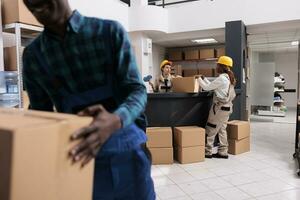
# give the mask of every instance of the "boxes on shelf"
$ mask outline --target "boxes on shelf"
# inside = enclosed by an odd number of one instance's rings
[[[207,59],[214,58],[215,57],[214,53],[214,49],[201,49],[200,52],[200,59]]]
[[[22,0],[2,0],[2,14],[3,24],[17,23],[21,23],[38,26],[42,26],[35,18],[31,13],[26,7]]]
[[[217,48],[216,51],[216,57],[218,58],[222,56],[225,56],[225,48]]]
[[[183,72],[183,76],[186,77],[194,77],[194,76],[199,74],[199,73],[198,69],[184,69]]]
[[[199,69],[198,72],[199,75],[204,75],[206,77],[214,77],[215,75],[215,70],[212,68],[202,68],[204,69]]]
[[[199,58],[199,50],[186,50],[184,51],[185,55],[185,60],[198,60]]]
[[[243,153],[250,151],[250,123],[247,121],[243,121],[236,120],[228,122],[227,127],[228,139],[229,147],[228,152],[235,155]]]
[[[88,164],[82,169],[79,163],[74,165],[68,155],[69,150],[78,142],[70,142],[70,135],[75,131],[89,124],[93,120],[90,118],[85,118],[72,115],[61,114],[33,111],[22,111],[11,109],[6,109],[0,108],[0,200],[13,200],[24,199],[37,200],[70,199],[79,200],[92,198],[93,177],[94,165],[93,161]]]
[[[191,163],[204,161],[205,157],[205,129],[199,127],[193,126],[187,126],[185,127],[175,127],[174,129],[175,157],[181,164]]]
[[[168,57],[170,61],[178,61],[183,60],[182,55],[182,51],[180,50],[173,50],[168,52]]]
[[[183,72],[182,74],[182,66],[180,65],[173,65],[172,68],[172,72],[171,70],[172,75],[178,76],[182,76]]]
[[[152,163],[155,164],[172,164],[173,162],[173,154],[172,133],[172,129],[169,127],[155,127],[151,128],[147,128],[146,135],[147,133],[148,140],[146,144],[150,151],[152,156]]]
[[[180,77],[176,78],[173,78],[172,81],[173,86],[172,88],[173,92],[193,93],[198,93],[200,88],[199,84],[197,80],[197,77]]]
[[[4,61],[5,71],[17,71],[17,51],[16,47],[7,47],[5,48],[4,49]],[[20,56],[22,56],[25,47],[21,47]]]

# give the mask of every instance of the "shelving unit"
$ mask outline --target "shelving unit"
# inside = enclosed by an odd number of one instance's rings
[[[24,43],[28,43],[38,36],[39,33],[43,31],[43,28],[41,27],[30,25],[19,23],[11,23],[13,24],[4,25],[3,30],[3,32],[10,33],[14,34],[15,40],[16,52],[17,58],[17,65],[18,85],[18,99],[19,103],[18,107],[23,109],[23,93],[22,95],[23,89],[22,68],[23,68],[22,57],[22,44]]]
[[[274,77],[274,93],[273,102],[273,106],[270,107],[270,110],[258,110],[258,115],[265,116],[286,117],[286,108],[284,105],[285,102],[284,101],[279,93],[284,93],[285,91],[284,87],[285,81],[281,79],[278,77]]]

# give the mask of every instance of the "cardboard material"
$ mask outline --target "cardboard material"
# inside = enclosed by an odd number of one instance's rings
[[[243,121],[235,120],[233,121],[229,121],[227,124],[227,130],[228,138],[231,139],[239,140],[245,138],[249,137],[250,135],[250,123],[247,121]]]
[[[206,77],[214,77],[215,76],[214,73],[214,69],[210,68],[202,68],[204,69],[199,69],[198,72],[199,75],[204,75]]]
[[[200,59],[205,59],[214,58],[215,57],[214,54],[214,49],[201,49],[200,52]]]
[[[71,161],[68,157],[68,150],[77,143],[70,142],[70,136],[74,131],[87,125],[91,122],[92,118],[80,118],[74,115],[71,115],[33,111],[23,111],[1,108],[0,113],[0,200],[19,200],[23,199],[38,200],[51,200],[55,199],[60,200],[66,199],[79,200],[92,198],[93,178],[94,162],[91,162],[82,169],[79,163],[72,165]]]
[[[199,50],[185,50],[184,54],[185,52],[185,60],[198,60],[199,58]]]
[[[172,88],[173,92],[177,92],[192,93],[198,93],[199,91],[199,85],[197,80],[196,77],[182,77],[178,78],[173,78],[172,81]]]
[[[225,48],[217,48],[216,51],[216,57],[218,58],[222,56],[225,56]]]
[[[173,162],[173,148],[169,147],[171,148],[149,148],[150,151],[152,156],[152,164],[156,165],[161,164],[172,164]]]
[[[175,150],[176,160],[177,160],[182,164],[186,164],[190,163],[201,162],[205,160],[205,146],[196,146],[192,147],[187,147],[181,148],[183,147],[177,147]]]
[[[3,24],[17,23],[17,22],[31,25],[42,26],[34,17],[31,13],[26,7],[23,2],[23,0],[2,0],[2,16]]]
[[[176,61],[183,60],[182,55],[182,51],[180,50],[176,50],[178,51],[169,51],[168,53],[170,62],[171,61]]]
[[[155,127],[153,128],[147,128],[146,132],[148,139],[147,143],[146,144],[148,148],[159,147],[172,147],[172,129],[169,127]]]
[[[247,152],[251,151],[250,150],[250,137],[249,137],[239,140],[228,139],[229,146],[228,149],[228,153],[235,155],[241,154]]]
[[[186,77],[194,77],[194,76],[199,74],[199,73],[198,69],[184,69],[183,72],[183,76]]]
[[[23,99],[23,107],[24,109],[28,109],[29,107],[30,102],[29,99],[28,95],[26,91],[22,91]]]
[[[204,146],[205,144],[205,129],[195,126],[187,126],[185,127],[175,127],[174,130],[174,142],[176,146],[185,147],[200,146]]]
[[[182,67],[181,65],[173,65],[171,69],[172,71],[171,70],[172,75],[178,76],[182,76],[183,72]]]
[[[8,48],[4,48],[4,61],[5,71],[17,71],[17,58],[16,47],[6,47]],[[20,56],[22,56],[23,55],[24,47],[21,47]]]

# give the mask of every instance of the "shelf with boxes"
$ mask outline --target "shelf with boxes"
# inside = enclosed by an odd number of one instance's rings
[[[175,75],[179,75],[184,77],[188,77],[198,75],[203,75],[207,77],[215,77],[216,75],[215,69],[217,60],[219,56],[225,55],[225,48],[220,46],[216,47],[197,47],[175,48],[171,48],[167,50],[167,55],[168,59],[172,61],[173,63],[172,73]]]
[[[23,51],[25,46],[38,36],[43,29],[33,16],[27,9],[24,4],[22,0],[2,0],[2,8],[1,10],[3,26],[3,32],[4,48],[0,50],[4,51],[3,55],[4,65],[4,72],[1,72],[4,78],[2,82],[2,88],[7,88],[7,90],[2,92],[0,96],[0,100],[4,107],[15,107],[24,108],[24,103],[23,98],[28,99],[26,94],[23,90],[22,69],[23,68],[22,57]],[[11,98],[3,98],[7,96]],[[26,108],[28,105],[26,102]]]

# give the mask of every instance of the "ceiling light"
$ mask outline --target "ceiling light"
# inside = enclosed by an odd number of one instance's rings
[[[299,45],[299,41],[292,41],[291,44],[292,46],[296,46]]]
[[[198,39],[190,40],[194,43],[203,44],[218,43],[218,41],[213,38],[208,38],[204,39]]]

